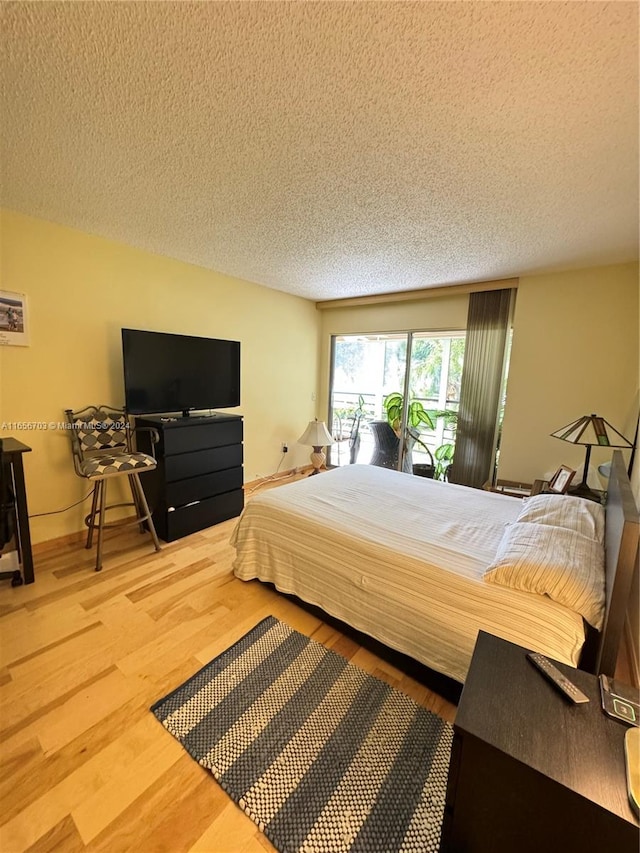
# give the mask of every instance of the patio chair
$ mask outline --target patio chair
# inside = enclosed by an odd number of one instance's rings
[[[387,421],[370,421],[369,425],[374,439],[374,449],[370,464],[397,470],[398,464],[398,455],[400,447],[400,440]],[[410,473],[429,478],[433,478],[435,467],[433,456],[427,445],[420,440],[419,433],[411,428],[406,428],[405,451],[402,468],[403,472]],[[412,451],[416,443],[420,444],[430,459],[429,463],[413,464]]]
[[[377,466],[397,470],[400,446],[400,440],[386,420],[373,420],[368,423],[374,440],[374,448],[370,463]],[[411,474],[412,468],[411,447],[408,447],[404,458],[402,470]],[[413,438],[410,438],[410,444],[413,445]]]

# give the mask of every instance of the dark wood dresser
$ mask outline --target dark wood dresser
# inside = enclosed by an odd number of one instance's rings
[[[158,536],[169,542],[241,514],[244,504],[243,477],[243,421],[241,416],[217,414],[209,417],[170,417],[150,416],[136,418],[136,427],[153,428],[159,433],[159,444],[152,447],[148,432],[141,430],[137,443],[141,451],[155,454],[158,468],[140,477],[152,513]]]

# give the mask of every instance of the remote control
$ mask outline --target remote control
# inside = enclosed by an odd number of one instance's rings
[[[583,693],[570,681],[542,654],[530,652],[527,657],[540,671],[567,699],[576,704],[588,703],[591,700]]]

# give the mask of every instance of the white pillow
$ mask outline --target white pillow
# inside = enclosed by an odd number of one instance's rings
[[[547,596],[582,615],[587,622],[597,629],[602,627],[605,602],[604,574],[604,549],[600,543],[573,530],[541,524],[518,522],[506,527],[494,560],[484,573],[484,581]]]
[[[597,540],[600,544],[604,544],[605,518],[604,506],[583,498],[561,495],[541,494],[524,499],[522,508],[517,517],[516,522],[528,522],[549,525],[573,530],[589,538]]]

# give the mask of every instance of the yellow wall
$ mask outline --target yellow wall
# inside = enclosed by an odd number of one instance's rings
[[[585,449],[550,437],[550,433],[585,414],[598,413],[632,441],[638,412],[638,264],[628,264],[520,278],[515,312],[513,339],[499,470],[500,478],[529,481],[552,474],[562,463],[578,470],[584,462]],[[594,447],[591,457],[593,471],[611,456],[611,451]],[[593,487],[604,487],[596,472],[593,478]]]
[[[245,482],[274,472],[280,460],[280,444],[286,440],[291,448],[282,468],[309,464],[309,449],[295,443],[309,419],[316,415],[315,397],[318,387],[318,316],[313,302],[43,221],[4,211],[0,220],[2,241],[1,289],[27,293],[31,324],[30,347],[0,347],[0,428],[0,436],[11,435],[34,448],[25,460],[30,515],[67,507],[86,493],[86,483],[73,474],[68,436],[63,430],[21,431],[10,426],[10,422],[62,421],[64,409],[100,403],[122,405],[124,401],[120,328],[127,327],[240,340],[242,344],[242,406],[229,412],[245,415]],[[86,507],[31,521],[34,541],[46,540],[81,528]]]

